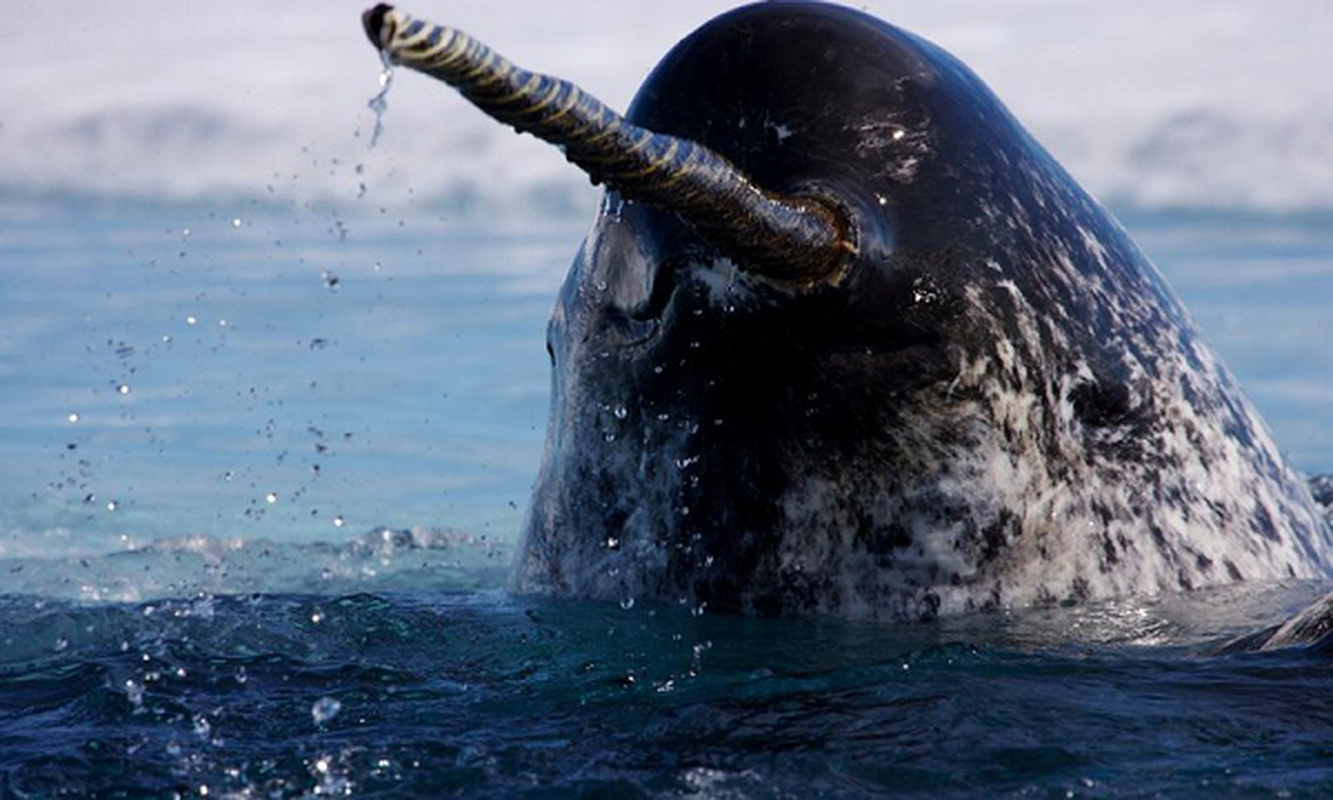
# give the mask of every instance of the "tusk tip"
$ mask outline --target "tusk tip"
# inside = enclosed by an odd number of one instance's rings
[[[384,3],[380,3],[364,12],[362,16],[363,27],[372,44],[377,48],[383,49],[391,38],[393,33],[391,24],[386,24],[386,18],[393,10],[392,6]]]

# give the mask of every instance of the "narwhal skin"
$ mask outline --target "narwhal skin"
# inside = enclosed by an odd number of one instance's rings
[[[608,192],[559,295],[548,332],[554,380],[545,450],[514,570],[517,591],[611,599],[658,598],[722,611],[819,612],[904,618],[1167,592],[1248,580],[1329,577],[1333,539],[1303,482],[1285,465],[1268,432],[1149,260],[964,65],[930,43],[852,9],[819,3],[785,2],[749,5],[715,18],[672,49],[647,79],[623,120],[572,85],[519,69],[461,32],[421,22],[383,5],[365,14],[367,33],[394,61],[449,82],[488,114],[554,143]]]

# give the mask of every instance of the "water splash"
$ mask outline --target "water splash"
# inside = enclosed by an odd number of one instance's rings
[[[394,71],[392,61],[387,50],[380,50],[382,68],[379,76],[380,90],[368,103],[368,107],[375,113],[375,122],[368,149],[374,149],[384,129],[383,118],[387,111],[387,96],[391,88]]]

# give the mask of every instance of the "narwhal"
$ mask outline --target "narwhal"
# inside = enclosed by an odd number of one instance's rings
[[[820,3],[774,2],[741,7],[709,22],[675,46],[647,78],[624,118],[568,82],[523,70],[461,31],[426,23],[382,4],[363,16],[368,36],[394,62],[444,81],[493,118],[555,144],[607,192],[558,297],[547,334],[554,375],[546,444],[513,572],[517,591],[620,600],[655,598],[718,611],[815,612],[906,618],[1167,592],[1239,581],[1328,577],[1333,541],[1303,481],[1288,468],[1265,427],[1155,268],[1120,227],[1020,125],[975,74],[937,46],[853,9]]]

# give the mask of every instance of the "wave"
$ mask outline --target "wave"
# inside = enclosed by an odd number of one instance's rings
[[[82,602],[136,603],[159,599],[280,592],[329,595],[395,591],[484,592],[503,588],[512,556],[512,542],[445,528],[392,529],[380,527],[340,542],[285,543],[272,540],[194,535],[160,538],[134,548],[100,554],[84,553],[0,558],[5,593]]]

